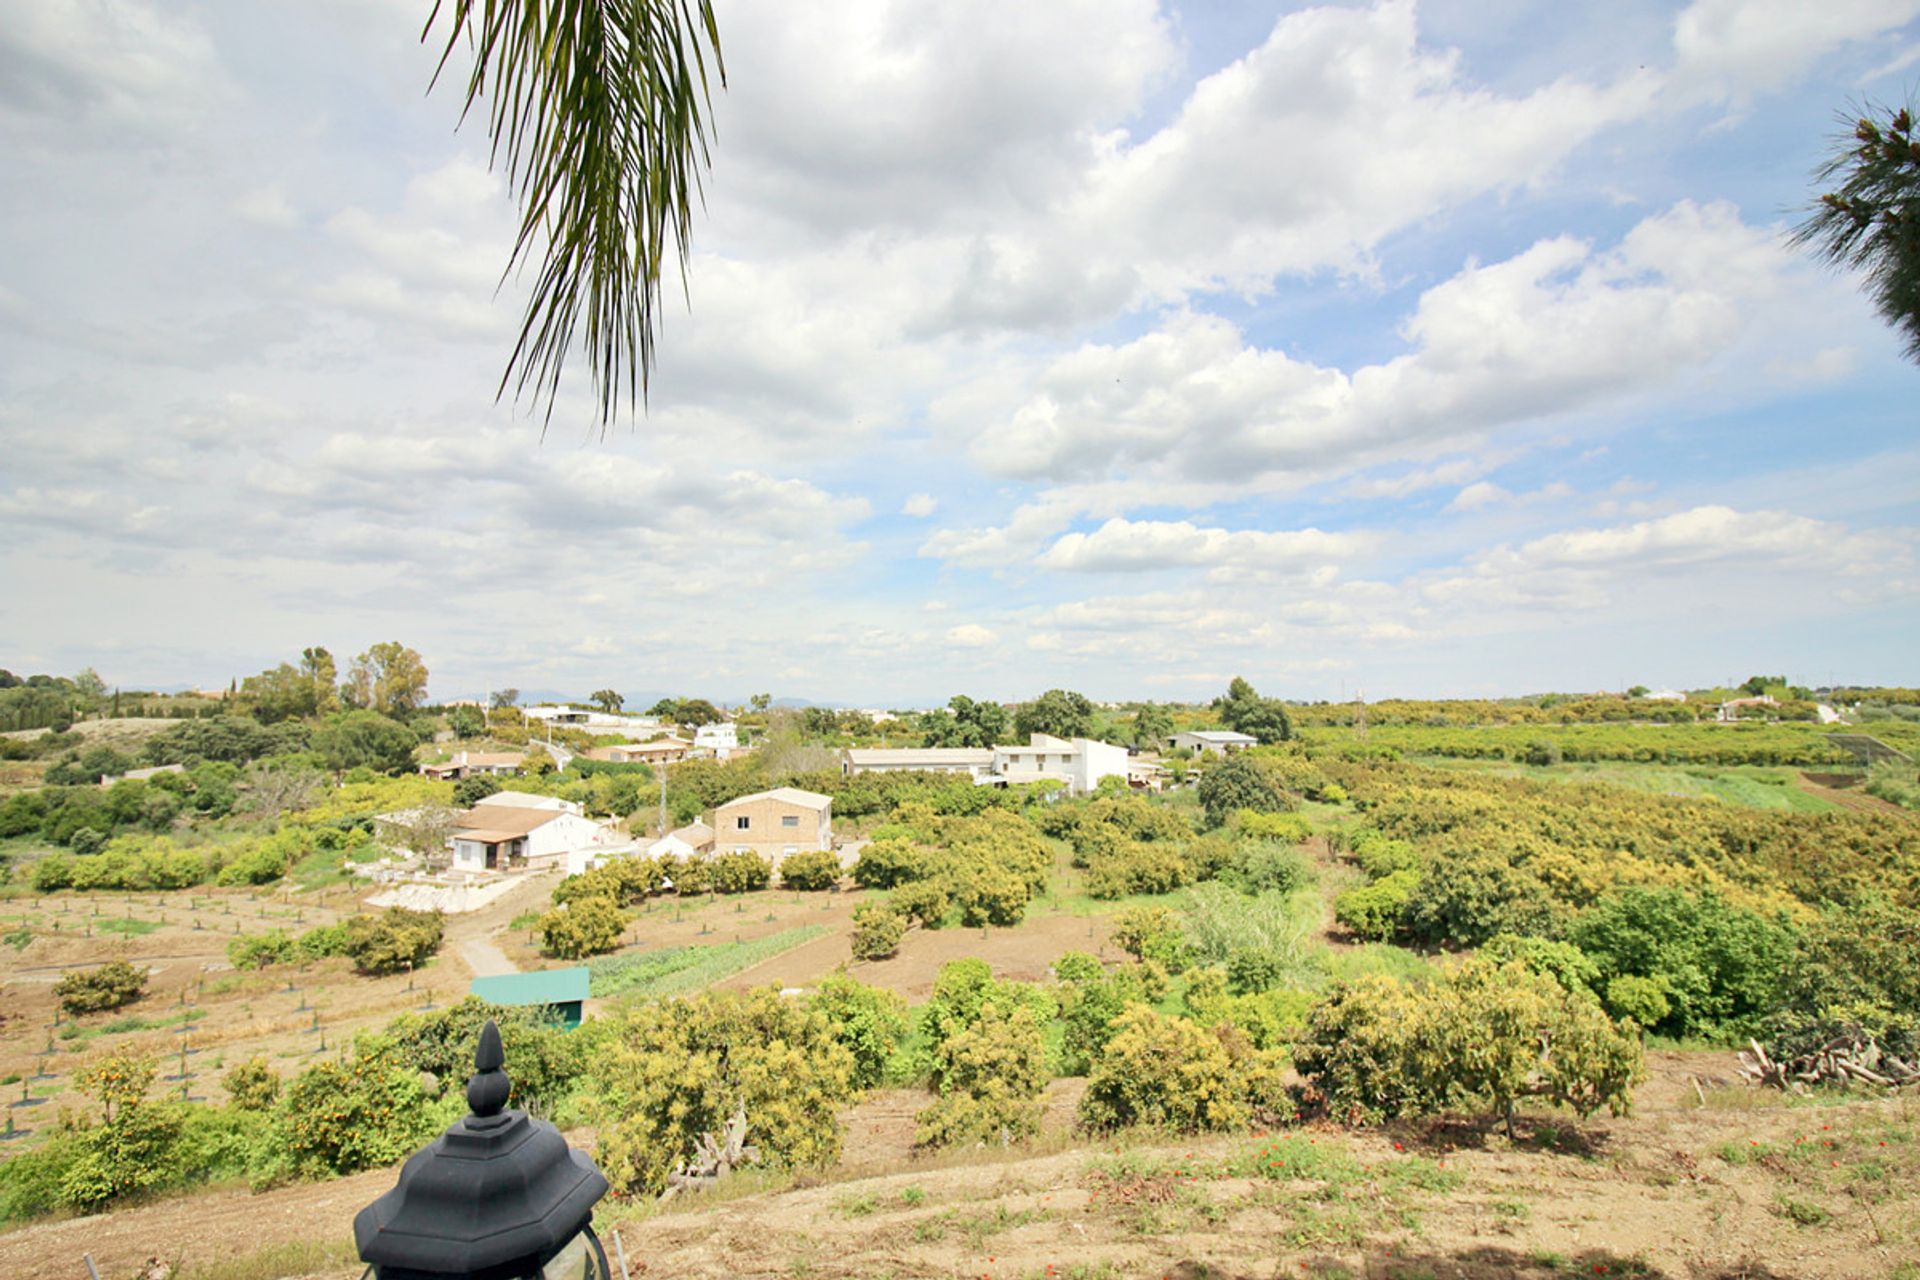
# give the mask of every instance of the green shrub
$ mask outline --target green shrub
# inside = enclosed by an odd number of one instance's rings
[[[1344,890],[1335,897],[1334,908],[1336,920],[1356,936],[1368,941],[1388,941],[1399,932],[1410,901],[1419,882],[1419,871],[1410,868],[1393,872],[1368,884]]]
[[[259,969],[290,962],[295,957],[295,941],[283,931],[275,929],[261,934],[242,935],[229,940],[225,949],[230,963],[237,969]]]
[[[1152,960],[1175,974],[1185,967],[1187,950],[1180,915],[1167,907],[1142,906],[1115,913],[1112,940],[1122,951],[1140,961]]]
[[[550,1117],[572,1093],[584,1071],[589,1039],[554,1023],[543,1008],[497,1006],[470,995],[441,1010],[402,1013],[375,1034],[359,1041],[360,1051],[383,1054],[430,1074],[455,1094],[471,1072],[474,1054],[485,1022],[494,1021],[501,1036],[511,1087],[510,1105]]]
[[[1041,1096],[1048,1079],[1042,1023],[1032,1007],[1021,1003],[1004,1007],[988,1001],[971,1022],[940,1043],[936,1053],[936,1101],[917,1115],[916,1144],[928,1148],[1021,1140],[1037,1133],[1044,1106]]]
[[[1279,985],[1292,968],[1292,958],[1269,950],[1256,948],[1234,952],[1228,957],[1225,970],[1229,992],[1234,995],[1247,995],[1263,993]]]
[[[1643,1028],[1655,1026],[1666,1020],[1673,1007],[1660,980],[1632,975],[1620,975],[1614,977],[1605,985],[1604,1002],[1609,1012],[1617,1018],[1630,1019]]]
[[[307,1067],[287,1083],[274,1112],[272,1140],[262,1151],[252,1174],[257,1185],[271,1185],[288,1180],[324,1178],[392,1164],[412,1152],[463,1110],[457,1091],[449,1091],[438,1106],[430,1104],[421,1088],[419,1068],[375,1042],[346,1061],[323,1061]]]
[[[1405,840],[1390,838],[1369,827],[1355,833],[1349,841],[1349,853],[1369,876],[1376,880],[1400,871],[1419,869],[1421,857],[1412,844]]]
[[[1107,971],[1094,956],[1077,952],[1064,953],[1053,967],[1062,981],[1058,995],[1063,1032],[1063,1071],[1070,1075],[1087,1075],[1113,1035],[1114,1022],[1129,1005],[1150,1002],[1145,969],[1138,963]]]
[[[1283,1049],[1299,1038],[1314,998],[1302,988],[1274,985],[1260,992],[1240,995],[1229,994],[1226,973],[1217,967],[1192,971],[1181,999],[1189,1015],[1203,1026],[1215,1027],[1228,1022],[1242,1030],[1257,1049]]]
[[[1293,810],[1294,803],[1253,758],[1241,752],[1209,767],[1198,785],[1197,794],[1211,826],[1224,826],[1230,817],[1243,809],[1257,813],[1279,813]]]
[[[692,896],[713,891],[713,867],[710,859],[697,855],[673,859],[664,869],[676,893],[681,896]]]
[[[945,877],[945,882],[963,925],[974,927],[992,925],[1009,927],[1020,923],[1032,892],[1032,887],[1014,871],[983,860],[971,860]]]
[[[942,926],[952,907],[952,900],[945,884],[937,880],[928,879],[903,883],[893,891],[889,900],[895,911],[927,928],[936,929]]]
[[[145,1098],[157,1071],[153,1058],[121,1050],[75,1073],[75,1087],[100,1101],[103,1109],[103,1122],[80,1133],[76,1156],[61,1180],[60,1197],[65,1204],[84,1211],[96,1209],[126,1196],[162,1185],[170,1176],[174,1144],[182,1121],[180,1109]]]
[[[1303,815],[1295,813],[1267,813],[1244,810],[1233,815],[1231,825],[1242,836],[1252,840],[1275,841],[1290,845],[1296,845],[1305,841],[1313,835],[1312,823]]]
[[[925,857],[905,834],[883,835],[879,833],[888,829],[883,827],[862,850],[852,871],[853,879],[864,888],[887,889],[925,876]]]
[[[573,900],[541,916],[536,927],[542,938],[542,950],[547,955],[564,959],[576,959],[615,950],[631,918],[609,897],[590,897]]]
[[[785,857],[780,864],[779,873],[782,887],[802,891],[821,891],[833,888],[839,882],[842,872],[838,855],[830,850],[807,850]]]
[[[821,980],[812,999],[812,1006],[825,1016],[836,1040],[853,1055],[852,1084],[857,1089],[871,1089],[881,1084],[887,1063],[910,1028],[905,1000],[891,991],[865,984],[839,973]]]
[[[1595,991],[1599,982],[1599,968],[1592,959],[1571,943],[1537,937],[1502,934],[1489,940],[1479,953],[1484,959],[1501,964],[1517,960],[1530,971],[1551,976],[1568,991]]]
[[[737,1111],[744,1115],[761,1164],[777,1167],[830,1166],[841,1153],[840,1107],[855,1096],[853,1055],[836,1037],[827,1017],[807,1002],[783,1000],[772,987],[746,992],[710,992],[691,999],[629,1006],[595,1024],[599,1042],[591,1053],[593,1083],[587,1108],[599,1134],[595,1159],[617,1194],[656,1194],[666,1186],[668,1174],[692,1158],[701,1135],[718,1135]]]
[[[880,902],[868,902],[858,905],[853,914],[853,928],[850,940],[853,957],[859,960],[880,960],[896,954],[906,929],[906,920],[891,904]]]
[[[0,1223],[17,1223],[56,1212],[65,1205],[61,1192],[69,1171],[80,1157],[83,1131],[76,1130],[55,1133],[38,1146],[17,1153],[0,1163]]]
[[[1092,898],[1110,900],[1136,894],[1155,894],[1169,892],[1193,880],[1193,868],[1180,848],[1168,843],[1119,839],[1087,857],[1087,892]]]
[[[1767,1014],[1778,1006],[1781,981],[1793,955],[1793,933],[1782,924],[1735,906],[1710,891],[1692,895],[1677,889],[1629,887],[1608,895],[1572,923],[1569,939],[1595,961],[1603,985],[1622,975],[1657,981],[1670,1003],[1667,1015],[1646,1029],[1673,1036],[1706,1036],[1738,1041],[1756,1031]]]
[[[1569,1106],[1584,1118],[1603,1106],[1623,1115],[1630,1104],[1632,1085],[1645,1076],[1640,1041],[1615,1027],[1590,992],[1569,992],[1550,976],[1532,972],[1517,961],[1502,965],[1476,958],[1450,971],[1424,989],[1412,989],[1391,978],[1370,978],[1338,986],[1309,1011],[1306,1033],[1295,1047],[1294,1062],[1338,1118],[1352,1124],[1477,1104],[1502,1117],[1511,1133],[1514,1110],[1523,1097],[1539,1097]]]
[[[1312,865],[1295,845],[1282,840],[1265,837],[1241,840],[1231,861],[1220,873],[1219,878],[1248,894],[1267,892],[1289,894],[1313,882],[1314,876]],[[1269,815],[1284,818],[1292,815]]]
[[[1554,896],[1538,878],[1495,853],[1471,853],[1430,858],[1425,862],[1403,916],[1405,930],[1416,941],[1433,946],[1474,947],[1501,933],[1552,934],[1556,916]]]
[[[732,851],[718,854],[710,860],[713,890],[720,893],[740,893],[765,889],[771,880],[772,872],[771,863],[763,855],[745,851]]]
[[[1255,1050],[1245,1035],[1229,1023],[1208,1030],[1187,1019],[1163,1016],[1142,1005],[1134,1005],[1118,1018],[1114,1033],[1094,1066],[1079,1112],[1081,1125],[1096,1132],[1132,1125],[1147,1125],[1185,1133],[1241,1129],[1255,1123],[1290,1119],[1294,1109],[1282,1083],[1283,1058],[1278,1053]]]
[[[357,915],[345,921],[345,934],[341,949],[361,973],[378,975],[391,974],[418,968],[438,950],[444,934],[444,916],[438,911],[422,912],[391,906],[377,916]]]
[[[74,862],[73,856],[55,853],[43,856],[33,863],[31,886],[36,892],[49,893],[68,888],[72,885]]]
[[[920,1012],[920,1027],[923,1039],[930,1048],[931,1072],[936,1089],[941,1082],[942,1045],[979,1020],[986,1005],[993,1004],[1004,1010],[1020,1004],[1033,1010],[1040,1025],[1044,1025],[1058,1013],[1058,1003],[1052,994],[1032,984],[994,980],[989,964],[975,957],[948,962],[938,971],[929,999]]]
[[[139,999],[144,993],[148,974],[125,961],[117,960],[90,970],[72,971],[63,976],[54,986],[54,993],[65,1012],[75,1015],[122,1007]]]
[[[243,1061],[227,1071],[221,1082],[232,1105],[243,1110],[264,1111],[272,1107],[281,1092],[281,1079],[262,1054]]]

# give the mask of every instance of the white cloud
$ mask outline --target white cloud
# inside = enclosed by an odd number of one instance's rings
[[[1143,571],[1192,566],[1231,566],[1268,570],[1298,570],[1352,557],[1376,540],[1367,536],[1326,532],[1316,529],[1272,532],[1199,527],[1187,521],[1133,521],[1115,517],[1090,533],[1069,533],[1059,539],[1034,562],[1044,568],[1081,572]]]
[[[248,190],[234,201],[233,208],[236,215],[246,222],[276,230],[290,230],[298,225],[298,217],[283,187],[276,183]]]
[[[901,508],[901,515],[917,518],[930,517],[938,508],[938,499],[931,494],[925,493],[915,493],[907,498]]]
[[[1425,292],[1403,328],[1411,353],[1345,373],[1249,345],[1236,325],[1214,316],[1181,310],[1148,335],[1120,345],[1085,345],[1046,366],[1023,401],[975,435],[974,457],[1002,475],[1074,482],[1126,476],[1182,480],[1237,489],[1334,475],[1460,445],[1493,430],[1552,420],[1662,388],[1711,364],[1753,326],[1762,308],[1805,306],[1783,290],[1790,259],[1772,233],[1744,225],[1730,206],[1682,204],[1641,221],[1610,253],[1565,236],[1543,241],[1501,263],[1474,265]]]
[[[999,637],[996,632],[981,625],[968,623],[950,628],[946,633],[947,642],[955,647],[975,649],[988,647],[998,643]]]
[[[117,146],[135,140],[146,142],[195,126],[208,112],[226,102],[233,89],[205,31],[187,15],[141,0],[117,0],[110,4],[76,0],[0,0],[0,123],[23,140],[45,144],[57,133],[68,141],[81,132],[95,144]]]
[[[1695,0],[1675,21],[1673,41],[1677,57],[1674,78],[1679,89],[1695,88],[1742,103],[1756,93],[1783,88],[1807,73],[1820,59],[1848,43],[1871,39],[1896,30],[1920,14],[1920,0],[1743,0]]]

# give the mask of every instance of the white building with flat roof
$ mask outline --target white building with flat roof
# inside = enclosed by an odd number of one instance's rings
[[[1168,740],[1169,749],[1187,749],[1196,754],[1228,754],[1258,745],[1258,739],[1252,735],[1226,730],[1197,730],[1174,733]]]
[[[1035,733],[1026,746],[994,746],[991,781],[1006,785],[1016,785],[1050,779],[1064,782],[1071,794],[1085,794],[1095,789],[1105,777],[1114,776],[1126,783],[1129,776],[1129,754],[1125,748],[1085,738],[1066,739]]]

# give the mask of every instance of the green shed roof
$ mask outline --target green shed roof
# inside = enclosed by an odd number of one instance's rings
[[[589,970],[586,966],[474,978],[470,988],[471,994],[490,1003],[511,1006],[561,1004],[586,1000],[590,993]]]

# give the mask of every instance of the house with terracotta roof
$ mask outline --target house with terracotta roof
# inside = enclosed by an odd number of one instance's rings
[[[582,816],[577,805],[544,797],[524,797],[550,803],[538,805],[500,803],[501,798],[515,793],[501,793],[456,816],[452,837],[452,870],[474,874],[496,873],[521,870],[535,872],[565,867],[581,851],[622,843],[627,838],[605,825]]]

